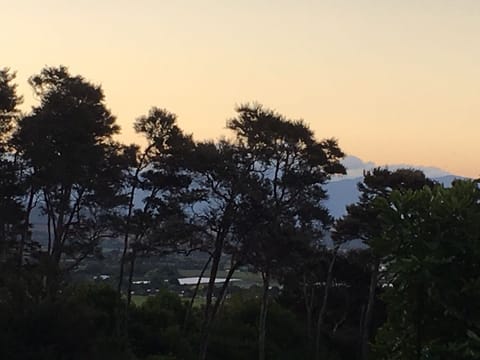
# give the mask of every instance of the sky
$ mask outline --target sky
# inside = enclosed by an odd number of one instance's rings
[[[133,121],[154,106],[165,108],[178,115],[180,126],[197,139],[216,138],[228,134],[225,126],[226,120],[234,116],[235,106],[246,102],[258,102],[292,119],[302,119],[310,125],[318,138],[336,138],[343,151],[376,164],[402,163],[438,167],[458,175],[480,177],[480,0],[474,0],[128,0],[0,0],[2,15],[0,22],[0,67],[6,66],[16,71],[19,88],[25,99],[23,107],[26,112],[36,102],[26,80],[45,66],[66,65],[72,74],[78,74],[103,87],[107,103],[122,128],[121,141],[139,142],[132,130]]]

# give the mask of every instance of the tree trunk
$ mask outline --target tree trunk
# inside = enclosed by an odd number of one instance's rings
[[[120,262],[119,278],[117,286],[117,290],[118,294],[121,294],[122,287],[127,255],[129,244],[130,227],[133,210],[134,206],[135,192],[136,192],[139,180],[139,176],[141,172],[144,168],[144,164],[148,157],[151,150],[155,145],[150,143],[144,151],[137,165],[133,178],[133,182],[130,190],[129,197],[129,201],[126,220],[122,256]]]
[[[72,185],[70,184],[62,187],[60,191],[60,202],[58,208],[56,208],[52,205],[50,197],[44,189],[45,204],[47,209],[47,214],[50,218],[52,222],[53,232],[53,239],[52,250],[49,259],[49,269],[46,280],[47,286],[47,296],[51,298],[55,298],[61,283],[62,277],[61,261],[64,254],[64,246],[68,238],[69,228],[73,220],[76,206],[71,207]],[[80,202],[80,194],[76,202]]]
[[[216,279],[220,261],[223,248],[223,234],[219,233],[216,239],[214,252],[212,256],[212,266],[210,272],[209,282],[207,288],[206,300],[204,316],[204,320],[202,325],[199,358],[199,360],[206,360],[209,338],[210,338],[211,324],[213,319],[212,314],[212,299],[215,286],[215,281]]]
[[[118,294],[121,294],[123,282],[124,273],[124,269],[126,264],[126,259],[129,245],[129,241],[130,223],[132,215],[134,198],[136,188],[133,184],[129,196],[129,202],[126,222],[123,243],[123,249],[121,259],[120,261],[119,278],[117,286],[117,290]],[[138,169],[135,175],[138,176]]]
[[[371,275],[368,300],[363,323],[363,327],[361,337],[361,356],[362,360],[367,360],[369,351],[369,343],[371,323],[372,322],[375,299],[376,289],[378,281],[379,265],[379,260],[375,258],[374,262]]]
[[[21,267],[23,266],[24,254],[24,250],[25,246],[28,236],[29,232],[30,218],[31,211],[33,207],[33,204],[35,193],[33,186],[30,188],[29,199],[28,197],[27,207],[25,213],[23,228],[23,229],[20,242],[18,258],[18,266]]]
[[[212,259],[212,255],[211,257],[210,255],[202,270],[200,274],[197,282],[192,296],[190,300],[189,305],[187,308],[182,329],[185,331],[187,326],[187,325],[194,303],[196,297],[199,289],[200,288],[201,280],[203,277]]]
[[[211,319],[213,320],[215,317],[220,307],[223,302],[229,283],[232,277],[238,266],[239,265],[232,265],[227,274],[224,282],[216,300],[211,313]]]
[[[332,285],[333,277],[333,270],[336,259],[337,254],[337,250],[335,250],[332,258],[329,265],[327,276],[322,304],[318,317],[316,330],[315,345],[315,359],[318,360],[320,359],[320,343],[321,333],[324,321],[326,311],[328,303],[329,293]]]
[[[123,342],[128,344],[128,335],[129,313],[131,301],[132,283],[134,273],[135,265],[136,255],[137,254],[133,253],[130,260],[130,264],[128,281],[127,290],[127,300],[122,314],[121,308],[119,308],[116,322],[117,326],[117,333],[119,337],[123,337]]]
[[[124,239],[124,246],[121,257],[120,262],[119,277],[117,285],[117,293],[120,294],[122,293],[123,280],[124,274],[124,270],[126,262],[127,253],[128,249],[128,234]]]
[[[0,224],[0,246],[1,252],[0,263],[3,263],[7,262],[8,254],[7,256],[8,248],[8,241],[6,235],[6,224],[1,223],[3,224]]]
[[[261,305],[260,310],[259,320],[258,349],[258,355],[259,360],[265,360],[266,335],[266,324],[268,309],[269,292],[270,280],[270,276],[269,272],[262,273],[263,283],[263,293]]]
[[[423,340],[423,318],[425,311],[425,304],[424,287],[422,283],[417,286],[417,307],[415,316],[416,338],[415,344],[416,352],[416,359],[419,360],[422,358]]]
[[[133,278],[135,266],[136,254],[137,253],[133,252],[131,257],[129,273],[127,291],[127,315],[128,313],[128,309],[131,303],[132,287]]]
[[[48,239],[47,250],[47,254],[50,256],[52,252],[53,241],[52,238],[52,220],[50,215],[48,213],[47,215],[47,227]]]
[[[332,330],[332,333],[334,336],[338,329],[347,319],[348,314],[350,305],[350,297],[348,291],[346,291],[345,300],[345,309],[341,318],[337,321],[336,321]]]
[[[304,297],[304,302],[306,313],[306,326],[308,342],[309,345],[313,350],[312,331],[313,304],[314,298],[314,288],[312,287],[309,292],[309,287],[307,283],[306,277],[304,274],[303,279],[303,284],[302,288]]]
[[[234,265],[236,266],[232,266],[226,276],[225,280],[219,293],[217,298],[213,304],[210,311],[208,320],[206,324],[205,339],[205,347],[201,349],[202,351],[201,356],[206,356],[208,348],[208,344],[210,336],[212,325],[219,309],[222,304],[230,281],[234,273],[238,266],[239,265]]]

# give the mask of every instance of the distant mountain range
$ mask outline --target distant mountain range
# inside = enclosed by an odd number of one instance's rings
[[[333,217],[338,218],[342,216],[346,213],[346,206],[357,202],[359,198],[359,192],[356,185],[363,180],[363,171],[372,169],[379,166],[372,162],[365,162],[357,157],[349,155],[344,158],[342,162],[347,169],[347,175],[334,177],[326,186],[328,192],[329,198],[326,202],[326,206],[330,211]],[[455,175],[436,167],[416,166],[405,164],[394,164],[392,165],[381,165],[381,167],[387,167],[392,170],[403,168],[408,168],[422,170],[426,176],[446,186],[450,186],[453,180],[458,179],[462,179],[463,177]]]
[[[338,218],[345,215],[347,205],[357,202],[359,198],[359,192],[356,185],[363,180],[362,176],[357,178],[351,178],[329,182],[326,186],[329,197],[325,204],[333,217]],[[445,175],[445,176],[433,178],[432,179],[446,186],[450,186],[453,180],[461,178],[461,177],[453,175]]]
[[[347,171],[347,175],[343,176],[335,177],[340,180],[347,178],[358,178],[363,176],[363,170],[370,170],[376,167],[386,167],[392,170],[403,168],[409,168],[421,170],[425,173],[427,177],[432,178],[439,178],[445,176],[454,175],[444,170],[436,167],[428,166],[423,166],[400,163],[402,164],[377,164],[373,162],[369,161],[364,161],[356,156],[348,155],[342,160],[342,164],[346,167]]]
[[[347,169],[347,175],[333,177],[331,181],[327,183],[325,187],[329,197],[325,204],[334,218],[338,218],[342,216],[346,213],[346,206],[357,202],[359,198],[359,192],[356,185],[363,180],[362,174],[364,170],[369,170],[378,166],[371,162],[365,162],[354,156],[348,156],[343,159],[343,163]],[[451,174],[441,169],[433,167],[415,166],[400,164],[395,165],[386,165],[389,169],[393,170],[401,168],[414,168],[424,171],[426,176],[443,184],[449,186],[454,179],[458,179],[462,177]],[[42,238],[46,236],[46,220],[40,209],[37,208],[33,210],[31,220],[33,224],[33,231]],[[136,206],[141,207],[143,195],[139,192],[136,197],[135,202]]]

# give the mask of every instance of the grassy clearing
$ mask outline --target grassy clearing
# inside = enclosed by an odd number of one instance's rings
[[[250,272],[242,271],[236,271],[233,277],[236,279],[240,279],[241,281],[230,283],[233,285],[239,286],[243,288],[248,288],[254,285],[262,286],[262,279],[260,274]],[[179,269],[178,272],[180,277],[198,277],[202,271],[198,269]],[[145,302],[149,295],[132,295],[132,301],[135,305],[140,306]],[[197,296],[194,302],[194,307],[198,308],[199,307],[205,304],[205,298],[201,296]],[[227,275],[227,271],[222,270],[217,273],[217,278],[225,278]],[[186,297],[181,299],[186,303],[190,301],[190,298]],[[204,275],[208,277],[208,273]],[[193,288],[194,284],[190,287]]]
[[[132,295],[132,301],[135,305],[140,306],[145,302],[148,297],[148,295]]]
[[[132,297],[132,301],[136,306],[140,306],[146,301],[149,296],[150,295],[133,295]],[[194,308],[198,308],[200,307],[206,303],[206,299],[204,297],[198,296],[197,296],[194,301],[193,306]],[[183,297],[182,300],[185,304],[189,303],[191,299],[187,297]]]

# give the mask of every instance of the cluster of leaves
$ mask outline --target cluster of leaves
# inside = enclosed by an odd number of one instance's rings
[[[388,200],[378,201],[375,205],[381,214],[382,234],[372,242],[372,246],[382,252],[386,270],[384,298],[387,304],[388,318],[377,337],[376,352],[383,359],[420,359],[441,358],[474,359],[480,357],[480,314],[477,305],[480,300],[480,267],[478,261],[480,254],[480,189],[475,181],[456,181],[451,188],[436,187],[432,188],[426,187],[419,191],[393,192]],[[385,252],[385,242],[389,242],[389,251]]]
[[[193,313],[186,330],[182,330],[182,324],[187,307],[178,296],[167,291],[163,291],[138,306],[130,304],[130,319],[128,327],[129,338],[127,342],[123,334],[118,332],[118,320],[117,315],[126,305],[114,289],[107,286],[90,284],[69,286],[54,300],[29,305],[25,307],[0,305],[0,321],[10,326],[0,328],[0,358],[15,360],[35,358],[40,360],[53,359],[141,359],[145,360],[162,359],[174,359],[192,360],[197,358],[198,335],[202,315],[198,310]],[[209,359],[239,359],[254,358],[257,349],[256,336],[256,321],[259,309],[258,299],[239,297],[234,298],[221,310],[219,326],[213,332]],[[272,303],[268,326],[272,329],[267,349],[268,358],[284,359],[307,358],[303,325],[290,310],[277,303]]]

